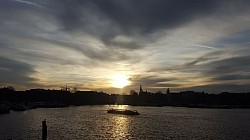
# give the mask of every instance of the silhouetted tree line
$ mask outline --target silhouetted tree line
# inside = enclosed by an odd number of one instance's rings
[[[171,93],[168,88],[167,93],[157,92],[158,93],[142,92],[138,93],[134,91],[130,91],[130,95],[108,94],[103,92],[91,91],[76,91],[75,93],[71,93],[66,90],[52,90],[36,89],[32,89],[24,91],[17,91],[12,87],[4,87],[0,89],[0,102],[20,103],[27,102],[36,102],[55,103],[62,104],[66,106],[71,105],[95,105],[118,104],[124,104],[142,106],[177,106],[209,108],[212,107],[231,107],[250,108],[250,93],[229,93],[225,92],[220,94],[210,94],[202,92],[187,91],[183,92],[175,93]]]

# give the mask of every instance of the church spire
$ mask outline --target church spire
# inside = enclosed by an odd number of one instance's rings
[[[140,94],[144,92],[143,91],[141,84],[140,85],[140,91],[139,92]]]

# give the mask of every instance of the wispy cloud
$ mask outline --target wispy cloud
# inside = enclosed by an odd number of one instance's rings
[[[12,0],[18,2],[29,5],[34,6],[41,8],[44,6],[41,5],[30,1],[24,0]]]
[[[193,44],[193,46],[204,48],[217,50],[221,50],[220,49],[215,47],[202,45],[197,44]]]

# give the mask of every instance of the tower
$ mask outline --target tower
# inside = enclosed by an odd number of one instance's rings
[[[171,93],[170,92],[170,89],[168,87],[166,93],[167,94]]]
[[[139,94],[142,94],[143,92],[143,90],[141,85],[140,83],[140,87]]]

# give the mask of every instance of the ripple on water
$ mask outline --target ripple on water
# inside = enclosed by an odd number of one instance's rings
[[[137,116],[129,116],[105,113],[110,106],[81,106],[79,107],[58,108],[50,109],[36,109],[23,112],[12,112],[9,114],[0,115],[0,139],[41,139],[41,121],[46,118],[48,127],[48,139],[110,139],[189,139],[250,139],[250,124],[249,120],[250,116],[250,110],[244,109],[231,109],[227,110],[219,109],[204,109],[184,108],[162,107],[141,107],[121,106],[124,108],[134,109],[138,110],[141,114]]]

